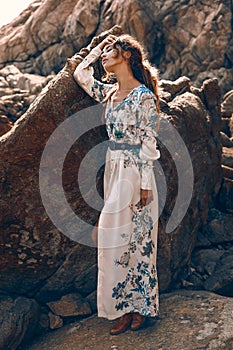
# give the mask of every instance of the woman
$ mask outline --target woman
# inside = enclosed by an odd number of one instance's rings
[[[100,215],[98,223],[98,285],[97,294],[98,316],[108,318],[109,320],[118,319],[109,333],[113,335],[119,334],[130,328],[134,331],[140,328],[144,323],[147,317],[156,317],[159,309],[157,272],[156,270],[158,210],[157,193],[153,170],[153,161],[159,158],[160,154],[156,147],[156,140],[158,125],[158,115],[159,105],[157,72],[146,59],[142,46],[132,36],[124,35],[117,37],[110,35],[85,57],[75,70],[74,77],[80,86],[91,96],[99,102],[106,102],[105,121],[109,139],[109,146],[107,152],[104,179],[104,207]],[[106,84],[97,80],[93,76],[94,72],[92,65],[100,56],[108,78],[114,75],[118,83],[113,84]]]

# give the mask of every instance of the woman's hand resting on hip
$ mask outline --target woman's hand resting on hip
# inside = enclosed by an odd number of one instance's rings
[[[145,206],[149,204],[153,201],[153,194],[152,190],[147,190],[141,189],[140,194],[140,199],[142,206]]]

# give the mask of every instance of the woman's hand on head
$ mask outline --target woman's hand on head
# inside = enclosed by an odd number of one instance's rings
[[[149,204],[153,201],[153,194],[152,190],[147,190],[141,189],[140,194],[140,199],[142,206],[145,206]]]
[[[108,35],[103,41],[98,44],[98,46],[102,51],[103,49],[106,45],[110,45],[114,43],[116,41],[117,37],[118,36],[112,35]]]

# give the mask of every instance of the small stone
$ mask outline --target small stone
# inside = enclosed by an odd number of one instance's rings
[[[57,329],[62,327],[63,325],[63,321],[61,317],[57,315],[52,314],[54,313],[49,312],[49,315],[48,313],[50,324],[49,323],[50,329]]]
[[[65,317],[84,316],[91,315],[92,313],[90,306],[79,294],[69,294],[64,296],[63,296],[60,300],[47,303],[48,306],[53,313],[60,316]]]

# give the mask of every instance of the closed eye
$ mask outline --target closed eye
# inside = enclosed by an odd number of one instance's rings
[[[108,45],[104,48],[104,52],[108,52],[112,50],[113,48],[113,46],[112,45]]]

